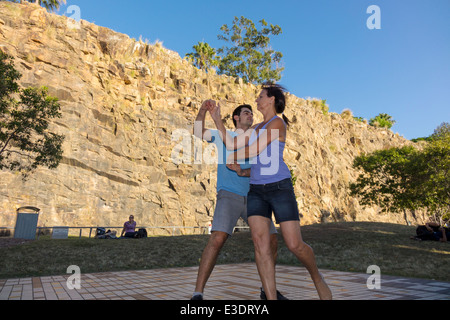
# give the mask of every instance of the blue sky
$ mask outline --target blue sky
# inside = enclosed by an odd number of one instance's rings
[[[109,0],[68,0],[57,13],[72,16],[73,12],[66,12],[67,6],[76,5],[80,8],[80,18],[114,30],[137,39],[141,36],[152,43],[156,40],[162,41],[165,48],[178,52],[182,58],[200,41],[206,41],[213,47],[218,48],[225,44],[217,39],[222,24],[231,24],[235,16],[244,16],[256,22],[263,19],[282,28],[283,34],[272,39],[272,49],[283,52],[284,73],[280,82],[293,94],[299,97],[313,97],[326,99],[331,111],[339,113],[346,109],[351,109],[354,115],[369,119],[381,113],[387,113],[397,121],[391,130],[409,139],[431,135],[439,124],[450,121],[450,0],[342,0],[252,1],[247,0],[215,1],[160,1],[138,0],[121,1]],[[380,8],[381,28],[370,30],[365,23],[372,15],[366,11],[370,5],[376,5]]]

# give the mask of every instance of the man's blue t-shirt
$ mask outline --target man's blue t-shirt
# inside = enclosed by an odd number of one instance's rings
[[[212,140],[208,143],[213,143],[217,146],[218,156],[217,181],[217,192],[220,190],[224,190],[243,196],[247,196],[249,189],[249,177],[242,177],[238,176],[236,172],[227,168],[226,163],[227,157],[235,151],[230,151],[226,150],[226,147],[221,138],[218,130],[210,130],[212,136]],[[247,160],[244,164],[240,164],[242,169],[248,169],[252,167]],[[236,137],[238,133],[227,131],[232,137]]]

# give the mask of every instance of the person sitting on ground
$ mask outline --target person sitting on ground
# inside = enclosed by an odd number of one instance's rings
[[[449,229],[446,227],[441,227],[440,224],[433,221],[429,221],[424,225],[419,225],[416,230],[416,236],[412,236],[409,238],[416,240],[423,240],[440,241],[445,242],[447,241],[448,233]]]
[[[98,228],[97,231],[97,235],[94,237],[97,239],[118,239],[116,235],[117,233],[118,232],[109,230],[105,232],[105,229],[103,228]]]
[[[136,221],[134,221],[134,216],[132,215],[129,216],[129,221],[126,221],[124,224],[123,231],[122,229],[121,237],[134,238],[136,234],[135,230],[136,226]]]
[[[443,227],[439,228],[439,230],[433,234],[435,235],[437,241],[446,242],[447,242],[450,237],[450,227],[449,229],[450,220],[445,223]]]

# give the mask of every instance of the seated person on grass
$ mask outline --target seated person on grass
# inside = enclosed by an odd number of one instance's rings
[[[135,231],[136,225],[136,221],[134,221],[134,216],[132,215],[129,216],[129,221],[125,221],[123,229],[120,237],[135,238],[136,233]]]

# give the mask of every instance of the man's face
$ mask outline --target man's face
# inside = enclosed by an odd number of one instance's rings
[[[239,118],[237,121],[238,124],[245,127],[251,127],[253,123],[253,114],[251,110],[247,108],[243,108],[241,111],[241,115],[240,113]]]

